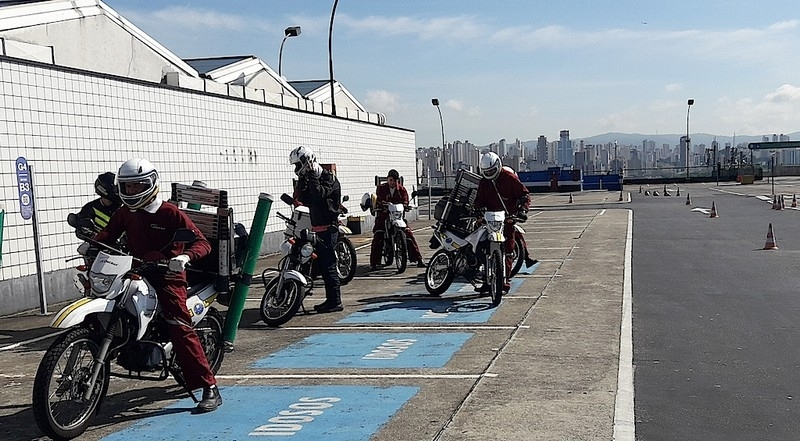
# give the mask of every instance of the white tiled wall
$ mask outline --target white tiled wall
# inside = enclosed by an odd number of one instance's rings
[[[299,144],[313,148],[322,163],[335,162],[344,193],[353,199],[345,205],[355,213],[361,193],[374,190],[374,175],[383,175],[392,167],[409,177],[415,176],[415,140],[413,131],[266,105],[157,85],[133,82],[0,58],[0,201],[6,209],[0,281],[36,274],[31,221],[24,221],[20,215],[14,163],[17,157],[24,156],[33,170],[44,273],[73,267],[64,260],[74,256],[78,241],[64,219],[94,197],[93,183],[99,172],[115,171],[122,162],[133,157],[145,157],[155,164],[162,178],[162,196],[167,199],[171,182],[189,183],[198,178],[212,187],[228,190],[236,219],[249,228],[260,192],[269,193],[277,198],[272,210],[285,210],[277,196],[291,190],[292,168],[288,163],[288,152]],[[270,216],[266,232],[281,231],[281,221],[275,216]]]

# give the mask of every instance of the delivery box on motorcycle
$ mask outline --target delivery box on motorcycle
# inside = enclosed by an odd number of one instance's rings
[[[447,225],[449,229],[460,234],[469,234],[471,231],[471,221],[466,219],[473,216],[474,205],[477,194],[478,186],[481,180],[480,175],[461,168],[457,173],[455,180],[455,185],[451,192],[437,203],[434,213],[434,218],[438,221]]]

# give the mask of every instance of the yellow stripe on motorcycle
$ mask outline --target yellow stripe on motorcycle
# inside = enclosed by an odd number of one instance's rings
[[[504,242],[504,237],[502,232],[493,232],[491,233],[490,234],[490,241],[495,242]]]
[[[51,327],[58,328],[65,319],[73,312],[77,309],[86,304],[94,300],[90,298],[82,298],[69,305],[60,311],[51,324]]]
[[[341,226],[340,224],[339,228],[339,232],[344,234],[349,235],[353,234],[351,229],[349,227]]]

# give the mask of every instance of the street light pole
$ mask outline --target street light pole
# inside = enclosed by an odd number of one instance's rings
[[[333,6],[331,14],[329,29],[328,48],[329,62],[330,84],[331,99],[332,115],[336,117],[336,112],[334,86],[334,72],[333,68],[332,47],[332,36],[335,12],[338,5],[338,0],[335,0]]]
[[[613,170],[616,174],[617,161],[618,155],[617,157],[617,152],[618,144],[616,140],[614,142],[615,153],[614,156],[614,161]]]
[[[439,101],[437,98],[433,98],[431,101],[433,105],[437,108],[439,114],[440,120],[442,139],[442,153],[443,165],[444,185],[444,189],[447,190],[447,171],[446,148],[443,121],[441,110],[439,105]]]
[[[689,119],[689,114],[691,106],[694,104],[694,99],[688,99],[687,104],[687,122],[686,139],[685,137],[686,145],[686,176],[687,182],[690,180],[689,175],[689,166],[690,144]]]
[[[285,29],[285,35],[280,46],[279,55],[279,76],[282,77],[282,55],[284,44],[287,38],[291,37],[295,37],[301,34],[301,26],[292,26]]]

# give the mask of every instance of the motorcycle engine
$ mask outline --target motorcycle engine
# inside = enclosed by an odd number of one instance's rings
[[[161,347],[153,342],[134,342],[124,347],[120,352],[116,360],[118,365],[129,371],[136,372],[153,372],[161,369],[163,358],[163,351]]]

